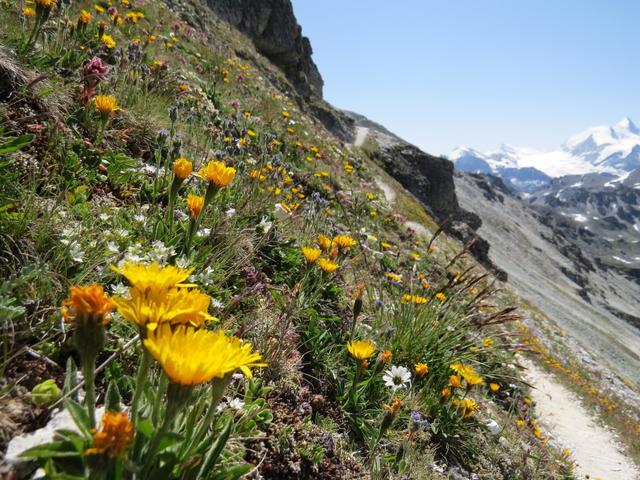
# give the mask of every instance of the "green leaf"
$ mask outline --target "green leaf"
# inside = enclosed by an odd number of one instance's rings
[[[231,432],[233,423],[231,417],[229,419],[218,436],[215,442],[213,442],[200,468],[197,478],[204,478],[205,474],[214,466],[220,454],[224,448]]]
[[[153,435],[154,431],[154,427],[149,419],[145,419],[138,422],[137,428],[146,438],[150,439]]]
[[[71,416],[83,435],[87,438],[91,437],[89,430],[91,428],[91,424],[89,416],[86,410],[78,403],[74,400],[67,398],[64,402],[65,407],[69,412]]]
[[[27,450],[20,455],[20,457],[29,458],[50,458],[73,457],[82,455],[75,448],[73,445],[65,441],[58,441],[45,444],[39,445]]]
[[[34,135],[30,134],[26,134],[16,138],[13,138],[6,142],[0,145],[0,155],[14,152],[27,146],[33,141]]]
[[[254,467],[249,464],[237,464],[224,469],[223,471],[217,472],[213,478],[215,480],[232,480],[237,479],[248,473]]]
[[[119,390],[116,383],[113,380],[109,382],[106,394],[105,401],[105,407],[107,411],[118,412],[121,410],[121,398]]]
[[[63,386],[63,395],[66,397],[77,384],[77,367],[72,357],[69,357],[67,361],[65,378]]]

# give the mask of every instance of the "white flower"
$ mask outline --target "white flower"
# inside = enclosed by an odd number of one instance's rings
[[[402,366],[392,366],[384,372],[383,378],[385,385],[395,390],[399,388],[404,388],[410,383],[411,379],[411,375],[410,371],[406,368]]]
[[[199,229],[196,233],[197,238],[201,238],[209,236],[211,232],[211,229],[209,228],[201,228],[203,229]]]
[[[125,229],[121,228],[119,229],[118,229],[114,232],[116,236],[123,238],[127,238],[129,236],[129,232]]]
[[[236,214],[236,209],[234,208],[229,208],[225,213],[226,217],[230,218]]]
[[[135,216],[134,214],[133,220],[139,223],[145,224],[146,218],[143,214],[136,214]]]
[[[112,286],[111,289],[112,294],[115,295],[126,298],[129,298],[129,288],[123,283],[121,282],[117,284]]]
[[[273,222],[269,221],[267,217],[263,215],[260,222],[257,226],[263,233],[268,233],[268,232],[271,228],[273,224]]]
[[[74,240],[69,245],[69,253],[73,261],[77,263],[82,263],[85,255],[85,253],[82,249],[80,244]]]
[[[228,402],[228,406],[233,409],[236,410],[240,410],[244,408],[245,402],[239,398],[233,398],[232,400]]]
[[[187,268],[190,264],[190,262],[188,258],[184,257],[181,257],[176,260],[176,266],[180,268]]]
[[[105,222],[109,220],[110,218],[109,214],[103,213],[99,215],[99,218],[100,220]]]
[[[116,255],[120,253],[120,250],[118,246],[115,242],[111,241],[109,242],[108,242],[106,247],[108,252],[112,254]]]
[[[223,308],[223,303],[217,299],[212,297],[211,300],[211,304],[214,308],[219,309]]]

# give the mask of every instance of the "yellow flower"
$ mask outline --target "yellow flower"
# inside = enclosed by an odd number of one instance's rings
[[[288,111],[284,110],[282,110],[281,113],[282,117],[287,118],[291,115],[290,114]]]
[[[316,240],[316,242],[323,250],[327,250],[331,248],[332,244],[330,239],[325,235],[323,234],[319,234]]]
[[[135,24],[137,23],[144,18],[144,14],[141,12],[128,12],[126,15],[127,19],[132,23]]]
[[[415,372],[418,377],[421,377],[427,374],[429,370],[427,364],[423,363],[419,363],[415,365]]]
[[[193,169],[192,162],[185,158],[181,157],[176,159],[172,166],[172,169],[176,177],[182,180],[186,179],[191,173]]]
[[[132,287],[150,297],[159,300],[171,289],[179,287],[192,287],[196,285],[184,283],[194,269],[186,269],[173,266],[160,267],[156,262],[149,265],[136,263],[126,263],[119,267],[111,266],[112,270],[124,276],[128,280]]]
[[[500,385],[496,383],[491,383],[490,382],[489,387],[492,393],[493,392],[498,392],[500,389]]]
[[[338,235],[333,238],[332,244],[337,246],[341,249],[348,249],[356,245],[357,241],[351,237],[347,235]]]
[[[520,428],[524,426],[525,425],[525,421],[521,419],[519,419],[515,421],[516,425]]]
[[[251,343],[245,343],[235,337],[228,337],[223,330],[216,331],[180,326],[173,330],[169,324],[163,324],[157,330],[150,332],[144,344],[149,352],[160,364],[171,381],[183,385],[193,385],[207,382],[214,378],[222,379],[226,376],[240,370],[248,377],[252,377],[251,368],[267,366],[262,361],[261,354],[254,352]]]
[[[445,294],[441,292],[437,292],[439,293],[436,293],[435,298],[441,302],[443,302],[447,300],[447,298]]]
[[[98,4],[94,4],[93,7],[96,12],[101,13],[105,12],[105,10],[102,6]]]
[[[134,431],[134,425],[130,422],[126,412],[119,412],[105,411],[101,421],[102,427],[99,431],[93,431],[93,438],[92,443],[93,447],[86,450],[85,454],[90,455],[105,454],[111,458],[116,458],[121,457],[133,439]]]
[[[115,97],[107,95],[97,95],[94,99],[94,104],[96,109],[104,116],[109,116],[120,109],[117,107],[117,101]]]
[[[441,396],[444,398],[448,398],[451,394],[451,390],[448,388],[443,388],[441,392]]]
[[[320,256],[322,252],[320,249],[313,248],[309,247],[302,247],[302,252],[305,258],[308,263],[314,263]]]
[[[236,169],[232,167],[227,167],[223,162],[217,161],[211,161],[198,172],[198,176],[208,181],[213,185],[220,188],[229,184],[234,178],[236,173]]]
[[[36,14],[36,10],[31,7],[24,7],[22,10],[22,14],[26,17],[34,17]]]
[[[317,265],[326,273],[331,273],[335,271],[340,267],[338,263],[330,259],[325,258],[321,258],[317,260]]]
[[[452,402],[453,405],[457,406],[464,418],[468,418],[474,415],[475,412],[479,410],[479,405],[473,400],[469,398],[465,398],[460,400],[455,398]]]
[[[449,383],[452,387],[457,388],[458,388],[462,385],[460,377],[456,375],[451,375],[449,378]]]
[[[256,132],[250,129],[248,130],[247,131],[247,135],[252,138],[256,136]]]
[[[111,49],[115,48],[116,44],[116,43],[112,36],[105,34],[104,33],[100,39],[101,42],[106,48]]]
[[[412,303],[417,305],[424,304],[428,303],[428,299],[424,297],[418,295],[404,294],[401,300],[401,304],[403,304]]]
[[[388,350],[384,351],[385,352],[380,353],[379,357],[380,361],[382,364],[386,364],[391,360],[392,356],[392,352]]]
[[[210,296],[196,289],[177,288],[168,290],[165,294],[159,297],[148,294],[133,287],[130,292],[130,298],[114,297],[119,313],[125,319],[141,327],[146,327],[151,330],[155,329],[161,324],[186,324],[202,328],[208,322],[218,320],[207,312],[211,300]]]
[[[35,0],[36,5],[43,8],[48,9],[49,9],[56,5],[56,0]]]
[[[387,272],[385,275],[388,279],[394,282],[399,283],[402,281],[402,277],[399,275],[391,272]]]
[[[346,347],[350,354],[357,360],[362,361],[372,357],[376,350],[375,345],[370,342],[366,340],[353,340],[355,341],[348,342]]]
[[[72,286],[70,290],[70,296],[63,303],[61,309],[63,317],[66,322],[73,324],[84,321],[90,321],[93,323],[107,325],[110,319],[110,312],[115,308],[116,304],[105,293],[103,287],[97,284],[87,286]]]
[[[205,199],[201,196],[190,194],[188,194],[186,199],[188,208],[190,212],[190,217],[195,220],[197,218],[204,206]]]
[[[450,368],[460,375],[466,380],[469,385],[477,385],[483,383],[484,381],[482,378],[471,366],[465,365],[460,362],[455,363],[450,365]]]
[[[87,11],[86,10],[82,10],[78,18],[78,23],[81,24],[87,25],[91,23],[92,19],[92,15]]]
[[[483,339],[483,346],[486,348],[488,348],[492,346],[494,342],[492,339],[487,337]]]

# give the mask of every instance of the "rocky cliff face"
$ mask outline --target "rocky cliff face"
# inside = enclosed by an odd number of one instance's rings
[[[323,81],[318,69],[312,59],[312,49],[308,38],[302,35],[301,28],[294,15],[293,8],[290,0],[208,0],[209,7],[213,10],[223,19],[251,38],[257,50],[282,70],[300,94],[306,99],[313,97],[322,98]]]

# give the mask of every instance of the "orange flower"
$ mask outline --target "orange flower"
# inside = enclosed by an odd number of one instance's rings
[[[204,206],[205,199],[201,196],[190,194],[189,193],[186,200],[188,208],[190,212],[190,217],[194,220],[197,218]]]
[[[490,382],[489,387],[491,391],[491,392],[495,393],[499,391],[500,389],[500,385],[496,383],[491,383]]]
[[[95,323],[108,324],[110,319],[110,312],[115,308],[115,304],[105,293],[103,287],[97,284],[87,286],[72,286],[70,290],[70,296],[63,303],[61,309],[63,317],[67,323],[75,324],[79,321],[86,320],[90,320]]]
[[[451,394],[451,390],[448,388],[443,388],[441,392],[441,396],[444,398],[448,398]]]
[[[452,387],[456,388],[461,387],[462,383],[461,382],[461,378],[456,375],[451,375],[449,378],[449,382]]]
[[[133,439],[134,429],[134,425],[130,422],[126,412],[117,412],[106,411],[101,419],[102,427],[100,431],[93,431],[93,447],[86,450],[84,454],[89,455],[105,454],[111,458],[117,458],[122,456]]]
[[[417,376],[421,377],[427,374],[429,370],[427,364],[423,363],[419,363],[415,365],[415,372]]]
[[[398,398],[394,397],[391,401],[389,405],[384,405],[383,407],[385,411],[392,415],[395,415],[398,411],[402,405],[402,401]]]
[[[388,350],[387,350],[379,354],[379,359],[382,364],[386,364],[391,360],[392,356],[392,352]]]

